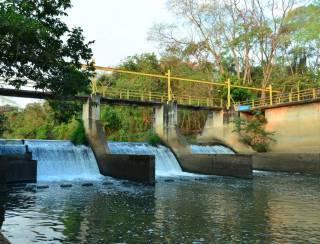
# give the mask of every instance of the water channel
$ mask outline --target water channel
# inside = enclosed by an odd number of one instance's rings
[[[70,142],[54,141],[26,141],[38,162],[38,185],[48,185],[50,188],[40,189],[32,185],[11,187],[9,196],[0,198],[0,215],[5,217],[2,227],[2,233],[13,243],[184,243],[320,243],[320,178],[316,176],[297,174],[255,172],[253,180],[244,180],[228,177],[202,177],[182,172],[170,150],[162,146],[152,147],[145,143],[109,143],[111,150],[116,153],[156,154],[157,183],[154,188],[120,180],[100,176],[91,151],[85,147],[75,147]],[[220,146],[210,147],[192,146],[194,153],[233,153],[229,150]],[[22,150],[18,145],[2,145],[2,152]],[[70,183],[73,187],[61,188],[61,183]],[[93,183],[84,187],[83,183]]]

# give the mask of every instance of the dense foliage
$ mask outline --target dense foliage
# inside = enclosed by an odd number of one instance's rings
[[[82,34],[81,28],[74,28],[70,30],[64,22],[62,22],[61,17],[67,15],[66,10],[71,7],[70,0],[54,0],[50,1],[44,0],[7,0],[5,1],[0,1],[0,75],[5,81],[5,82],[18,88],[24,85],[30,80],[34,82],[34,87],[38,89],[48,89],[57,94],[69,95],[73,95],[81,91],[87,91],[90,80],[90,70],[81,70],[81,62],[89,62],[92,56],[92,52],[89,46],[91,42],[86,43]]]
[[[54,119],[54,115],[55,111],[50,106],[47,102],[43,104],[38,103],[30,104],[24,109],[19,109],[15,107],[3,107],[0,114],[0,118],[4,118],[6,119],[0,122],[0,126],[3,130],[2,137],[10,139],[49,139],[70,140],[77,144],[86,144],[86,141],[82,122],[78,118],[74,117],[67,122],[60,122]]]

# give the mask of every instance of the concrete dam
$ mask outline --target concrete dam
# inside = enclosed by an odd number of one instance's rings
[[[99,171],[98,165],[93,152],[90,147],[84,146],[75,146],[69,141],[26,140],[0,140],[0,155],[7,154],[24,154],[27,150],[32,153],[32,159],[37,162],[36,180],[40,182],[53,181],[95,180],[99,180],[103,178]],[[197,175],[181,171],[181,167],[170,149],[162,145],[156,146],[152,146],[147,143],[107,142],[112,153],[117,154],[155,155],[155,172],[156,178],[161,177],[170,177],[191,176],[196,177]],[[221,146],[205,146],[191,145],[192,149],[194,153],[223,154],[233,153],[231,149]],[[29,181],[34,182],[33,175],[30,175]]]

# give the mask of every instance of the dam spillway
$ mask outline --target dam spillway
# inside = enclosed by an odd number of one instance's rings
[[[11,153],[25,153],[27,144],[29,152],[32,152],[32,158],[38,161],[37,172],[37,181],[53,181],[92,180],[97,180],[103,178],[99,171],[96,160],[92,151],[88,146],[75,146],[69,141],[39,140],[0,140],[0,154]],[[165,177],[194,176],[194,174],[183,172],[179,164],[174,155],[169,148],[161,145],[156,146],[152,146],[147,143],[125,142],[107,142],[112,153],[117,154],[155,155],[156,161],[156,177]],[[231,149],[221,146],[204,146],[192,145],[191,147],[194,153],[223,154],[232,153]]]

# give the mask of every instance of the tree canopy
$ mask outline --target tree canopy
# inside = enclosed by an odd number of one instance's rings
[[[0,2],[0,76],[6,83],[18,88],[24,85],[30,80],[35,82],[34,88],[39,89],[46,89],[60,95],[73,95],[82,91],[87,91],[92,68],[82,70],[81,63],[89,63],[92,57],[92,51],[90,47],[91,42],[86,42],[81,28],[77,28],[69,29],[67,25],[60,19],[67,15],[66,10],[71,7],[70,0],[53,0],[49,1],[45,0],[8,0]]]
[[[174,55],[185,61],[192,61],[198,63],[210,63],[212,68],[211,79],[217,79],[234,77],[239,83],[265,87],[270,84],[279,87],[284,84],[285,88],[294,85],[299,81],[305,81],[300,84],[314,83],[318,81],[320,31],[320,6],[319,1],[291,0],[240,0],[167,0],[168,9],[175,17],[172,23],[159,23],[153,26],[148,38],[158,43],[163,55]]]

